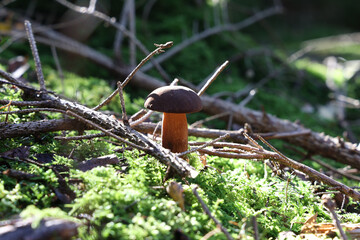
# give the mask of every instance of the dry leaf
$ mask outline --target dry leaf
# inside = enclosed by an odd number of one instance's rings
[[[203,166],[206,166],[207,164],[207,160],[206,162],[207,159],[205,155],[200,155],[200,161],[202,162]]]
[[[173,200],[178,203],[179,207],[184,211],[185,211],[184,196],[183,191],[184,193],[184,191],[181,184],[174,181],[173,182],[172,180],[166,188],[167,193],[168,193]]]

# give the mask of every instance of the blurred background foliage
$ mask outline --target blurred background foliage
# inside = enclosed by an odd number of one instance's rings
[[[216,95],[239,104],[248,94],[251,89],[256,88],[257,93],[247,106],[259,110],[263,109],[267,112],[292,121],[298,120],[306,126],[318,131],[325,131],[332,135],[341,135],[345,132],[351,132],[353,136],[351,140],[356,141],[360,131],[359,116],[359,105],[351,108],[340,109],[335,98],[339,94],[358,104],[360,89],[359,65],[360,47],[360,36],[356,34],[360,24],[357,19],[358,5],[355,0],[348,1],[320,0],[315,2],[286,0],[281,2],[284,8],[283,13],[268,17],[239,31],[231,32],[225,31],[194,43],[161,64],[171,79],[178,77],[199,86],[226,59],[231,63],[206,92],[211,95]],[[212,27],[239,22],[273,5],[272,1],[259,0],[251,1],[211,0],[173,1],[139,0],[135,2],[136,37],[151,51],[154,43],[174,42],[175,46],[183,41]],[[78,14],[55,1],[33,0],[31,1],[9,1],[5,7],[24,17],[29,18],[75,39],[112,58],[120,65],[129,66],[129,40],[124,38],[118,54],[114,50],[114,40],[116,36],[116,29],[91,17]],[[85,102],[93,106],[99,99],[108,93],[118,80],[123,80],[109,72],[96,66],[91,62],[59,50],[61,65],[65,71],[74,73],[81,77],[92,77],[86,83],[104,80],[110,83],[110,88],[102,84],[93,89],[81,93]],[[96,9],[119,20],[127,1],[103,0],[97,2]],[[13,56],[23,55],[31,59],[30,47],[21,40],[2,51],[0,57],[3,63]],[[142,100],[149,91],[132,86],[125,89],[128,96],[135,104],[129,102],[129,113],[135,112],[141,105]],[[49,46],[39,44],[42,64],[56,70]],[[80,99],[75,93],[81,92],[83,83],[69,84],[74,78],[67,75],[68,81],[65,87],[74,89],[64,91],[68,97]],[[60,85],[56,83],[56,71],[49,71],[48,84],[60,91]],[[218,121],[212,121],[209,127],[224,127],[225,123]],[[161,75],[153,68],[147,74],[163,79]],[[138,63],[146,56],[137,49],[136,59]],[[81,6],[88,6],[89,1],[85,0],[72,1]],[[204,117],[203,113],[190,116],[190,121]],[[335,59],[335,69],[329,69],[329,59]],[[118,103],[108,108],[114,111],[120,111]],[[263,80],[276,71],[282,71],[271,78]],[[347,120],[347,129],[340,125],[343,120]],[[8,37],[4,37],[2,43],[6,43]],[[3,16],[4,22],[11,17]]]

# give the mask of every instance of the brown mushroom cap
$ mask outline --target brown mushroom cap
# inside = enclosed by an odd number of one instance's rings
[[[202,109],[202,105],[200,97],[192,90],[186,87],[180,86],[164,86],[166,87],[161,87],[155,90],[148,95],[144,105],[148,109],[160,112],[173,113],[188,113],[197,112]]]

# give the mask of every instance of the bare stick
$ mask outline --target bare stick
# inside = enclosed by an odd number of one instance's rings
[[[40,85],[40,90],[42,91],[46,91],[46,89],[43,72],[42,71],[41,63],[36,45],[35,39],[33,34],[31,24],[30,22],[26,20],[25,23],[25,27],[30,45],[31,49],[34,59],[36,67],[36,71],[38,80]]]
[[[219,232],[221,232],[221,229],[217,227],[216,228],[209,232],[200,239],[202,240],[206,240],[213,236],[214,235]]]
[[[12,76],[11,74],[0,69],[0,76],[9,81],[16,86],[24,86],[24,84]],[[1,83],[7,83],[5,82],[1,81],[3,82]],[[8,84],[10,84],[9,82]]]
[[[211,213],[209,209],[202,199],[201,198],[198,193],[197,190],[198,187],[197,186],[192,189],[193,193],[196,197],[200,203],[204,212],[213,220],[217,227],[218,226],[219,226],[221,230],[225,235],[227,239],[233,239],[230,235],[230,234],[222,225]]]
[[[144,151],[148,150],[148,149],[141,146],[135,144],[126,140],[107,130],[97,124],[90,121],[82,117],[77,114],[70,111],[66,111],[66,114],[72,116],[89,125],[101,131],[107,135],[112,137],[126,144],[136,148]]]
[[[12,100],[9,100],[9,102],[7,102],[5,106],[1,106],[0,109],[8,107],[10,107],[11,103],[12,105]],[[9,112],[9,109],[8,110]]]
[[[224,113],[217,114],[206,118],[195,122],[190,125],[189,127],[191,128],[196,127],[203,124],[203,123],[216,119],[229,115],[229,112],[222,112]]]
[[[97,0],[90,0],[89,7],[88,6],[88,11],[89,13],[93,13],[94,12],[96,8],[96,4]]]
[[[189,150],[178,154],[176,155],[179,157],[183,156],[190,153],[198,151],[200,149],[202,149],[210,145],[214,144],[214,143],[222,140],[230,136],[230,134],[226,133],[228,134],[226,134],[215,139],[200,146]]]
[[[243,132],[243,135],[250,141],[248,142],[253,144],[253,146],[254,146],[261,150],[264,150],[262,146],[260,145],[251,137],[245,132]]]
[[[336,226],[340,233],[341,239],[346,240],[348,239],[344,231],[341,226],[341,224],[339,220],[335,211],[336,206],[335,203],[328,194],[327,194],[322,197],[322,199],[323,205],[330,211],[331,215],[332,218]]]
[[[259,240],[259,232],[258,228],[257,217],[255,216],[253,216],[252,219],[253,228],[254,232],[254,240]]]
[[[140,118],[145,115],[147,111],[144,109],[140,109],[140,110],[131,116],[129,120],[130,122],[138,120]]]
[[[7,110],[10,111],[11,103],[9,103],[7,107]],[[4,122],[7,123],[8,117],[8,116],[7,114]]]
[[[206,149],[200,149],[198,150],[200,153],[204,153],[209,155],[222,157],[227,158],[241,159],[258,160],[264,160],[268,158],[268,156],[263,155],[265,154],[255,153],[257,154],[249,153],[240,153],[224,152]]]
[[[135,0],[130,0],[129,5],[130,3],[129,12],[128,10],[129,26],[130,31],[134,37],[135,35],[136,37],[136,28],[135,9]],[[133,41],[129,41],[130,59],[130,66],[132,67],[136,66],[136,46],[134,42]]]
[[[165,49],[170,47],[174,44],[171,41],[164,44],[155,44],[155,45],[157,48],[144,58],[132,71],[127,77],[121,84],[122,87],[124,88],[127,84],[133,77],[135,74],[145,62],[147,62],[150,58],[156,54],[163,52],[163,49]],[[111,101],[111,99],[115,96],[118,91],[118,89],[116,89],[112,94],[101,103],[97,106],[93,108],[93,110],[97,110]]]
[[[128,76],[123,82],[122,85],[122,87],[125,87],[127,84],[132,78],[141,66],[142,66],[152,57],[156,54],[158,54],[164,52],[164,48],[165,49],[169,48],[173,46],[173,42],[171,41],[168,42],[164,44],[154,44],[157,48],[145,57]]]
[[[347,178],[355,180],[360,182],[360,177],[349,173],[343,170],[340,170],[334,167],[329,164],[325,163],[325,162],[310,156],[309,156],[296,148],[291,146],[286,146],[289,148],[293,151],[297,153],[302,155],[305,159],[305,157],[313,161],[326,168],[333,172],[333,173],[338,174]]]
[[[156,132],[158,128],[159,128],[162,123],[162,121],[159,121],[156,126],[152,135],[153,135],[153,140],[156,140]]]
[[[201,96],[211,84],[217,77],[225,68],[228,64],[229,62],[228,60],[224,62],[207,81],[206,83],[198,93],[199,96]]]
[[[211,144],[211,146],[213,146],[217,148],[225,148],[223,147],[231,148],[240,149],[244,151],[251,152],[258,152],[259,150],[259,149],[252,146],[248,144],[243,144],[228,142],[216,142]],[[189,145],[192,146],[197,146],[202,145],[205,143],[203,142],[189,142]]]
[[[130,123],[130,126],[133,127],[134,127],[143,122],[151,116],[153,112],[152,110],[149,110],[145,115],[138,119]]]
[[[123,93],[123,88],[120,82],[118,82],[118,91],[120,99],[121,106],[122,112],[122,118],[124,125],[130,126],[129,125],[129,123],[128,118],[126,113],[125,104]]]
[[[62,94],[66,93],[65,92],[64,77],[64,76],[60,63],[56,49],[56,47],[52,45],[51,47],[51,51],[53,56],[56,67],[58,71],[59,76],[61,81],[62,89]]]
[[[122,42],[124,38],[123,36],[123,32],[118,29],[117,29],[114,41],[113,48],[115,55],[115,56],[118,60],[121,59],[121,48]],[[131,0],[126,0],[123,5],[122,11],[119,17],[120,20],[119,21],[118,25],[121,26],[125,27],[127,25],[128,17],[127,18],[128,13],[131,4],[130,3]]]

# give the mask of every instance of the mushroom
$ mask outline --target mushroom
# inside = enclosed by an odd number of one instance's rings
[[[192,90],[186,87],[180,86],[166,86],[156,89],[147,96],[144,106],[149,109],[154,111],[163,112],[162,133],[162,146],[168,149],[172,152],[177,153],[187,151],[188,147],[188,131],[186,114],[200,111],[202,108],[201,98]]]

